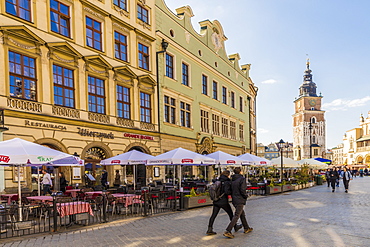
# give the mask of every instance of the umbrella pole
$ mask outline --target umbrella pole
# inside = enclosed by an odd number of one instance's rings
[[[40,170],[38,166],[37,169],[37,175],[38,179],[37,180],[38,192],[38,196],[42,195],[41,194],[40,189],[40,173],[39,175]]]
[[[136,165],[133,165],[133,180],[134,190],[136,190]]]
[[[220,177],[221,173],[221,164],[219,162],[218,173],[218,179]]]
[[[205,171],[205,182],[207,182],[207,166],[203,167],[206,169],[204,169]]]
[[[180,168],[179,175],[179,185],[178,189],[182,188],[181,187],[182,173],[182,167],[180,164],[179,170]]]
[[[21,188],[20,173],[20,164],[18,167],[18,201],[19,217],[19,221],[23,221],[22,213],[21,200]]]

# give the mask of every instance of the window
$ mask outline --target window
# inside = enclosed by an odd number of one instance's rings
[[[142,92],[140,94],[140,121],[142,122],[151,123],[151,97],[149,94]]]
[[[69,6],[66,5],[61,3],[60,2],[55,0],[51,0],[50,3],[50,12],[51,30],[54,32],[58,33],[67,37],[70,37],[70,21]]]
[[[228,138],[228,119],[224,118],[222,118],[222,136]]]
[[[74,81],[73,70],[68,69],[57,65],[53,65],[53,71],[54,93],[54,104],[57,105],[74,108],[75,107],[74,92]]]
[[[314,149],[314,156],[317,156],[318,154],[318,149]]]
[[[149,48],[146,46],[140,43],[138,45],[139,66],[139,67],[145,69],[145,70],[149,70]]]
[[[209,94],[207,94],[208,90],[208,80],[207,76],[203,75],[202,76],[202,94],[207,95]]]
[[[230,138],[234,140],[236,140],[236,122],[232,121],[230,121]]]
[[[227,91],[226,87],[222,87],[222,103],[227,104]]]
[[[220,135],[220,122],[219,124],[220,117],[214,114],[212,114],[212,131],[214,135]]]
[[[113,0],[113,4],[124,10],[127,10],[127,0]]]
[[[101,23],[97,21],[90,18],[91,17],[86,17],[86,42],[87,46],[88,46],[101,51],[102,49],[102,36]]]
[[[242,112],[243,112],[243,100],[244,102],[243,97],[240,96],[239,99],[239,111]]]
[[[182,64],[182,84],[186,86],[189,86],[189,66],[187,64],[183,63]]]
[[[191,117],[191,113],[190,104],[184,102],[180,102],[180,122],[181,126],[189,128],[191,127],[190,122]]]
[[[137,5],[137,18],[148,24],[149,22],[148,14],[148,10],[140,5]]]
[[[10,90],[10,96],[25,99],[32,100],[36,101],[36,70],[35,59],[24,55],[9,51],[9,68]]]
[[[164,96],[164,103],[165,107],[164,112],[165,122],[169,123],[176,124],[176,115],[175,117],[176,109],[176,100],[173,98],[166,96]]]
[[[31,21],[31,7],[30,0],[6,0],[6,12],[10,14],[18,17],[25,20],[30,21]]]
[[[204,132],[209,133],[209,112],[204,110],[201,110],[201,131]]]
[[[214,81],[213,82],[213,99],[218,100],[218,83]]]
[[[117,85],[117,115],[119,118],[130,119],[131,119],[131,108],[130,93],[130,89],[126,87],[119,85]]]
[[[88,77],[88,108],[90,112],[100,113],[101,114],[105,114],[105,96],[104,81],[101,79],[95,77],[89,76]]]
[[[234,108],[235,108],[235,93],[233,92],[231,92],[231,107]]]
[[[312,136],[312,143],[316,143],[316,137],[314,136]]]
[[[244,125],[240,124],[239,125],[239,139],[240,141],[244,141]]]
[[[174,73],[173,75],[174,69],[173,60],[173,56],[169,55],[171,54],[166,53],[166,76],[173,79],[174,77]]]
[[[114,33],[115,43],[115,58],[125,61],[127,61],[127,37],[124,35],[120,34],[120,33],[115,31]]]

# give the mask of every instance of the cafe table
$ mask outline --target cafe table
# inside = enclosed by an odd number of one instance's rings
[[[70,193],[73,198],[76,198],[77,196],[77,192],[80,192],[82,190],[80,189],[70,189],[65,191],[66,193]]]
[[[141,197],[141,195],[131,194],[112,194],[112,196],[118,199],[124,199],[123,201],[123,205],[127,208],[128,206],[133,204],[135,198],[136,199],[140,199]]]
[[[18,194],[2,194],[1,197],[2,200],[6,200],[8,205],[10,205],[12,201],[17,201],[18,199]]]
[[[51,196],[30,196],[32,197],[27,197],[28,200],[37,201],[45,202],[48,201],[53,201],[53,197]]]

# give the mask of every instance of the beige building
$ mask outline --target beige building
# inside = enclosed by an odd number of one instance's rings
[[[361,113],[359,127],[346,131],[346,132],[343,138],[342,151],[342,164],[351,165],[363,165],[370,166],[370,110],[368,114],[365,118]]]
[[[157,96],[155,54],[155,10],[154,1],[137,0],[133,1],[121,0],[104,1],[92,0],[46,0],[31,0],[27,1],[0,1],[0,67],[3,68],[0,74],[0,108],[4,109],[4,123],[10,129],[3,133],[3,140],[18,137],[68,153],[78,155],[93,167],[101,160],[134,149],[151,154],[161,153],[158,131]],[[10,167],[0,171],[0,190],[16,186],[15,173]],[[77,168],[61,168],[70,183],[81,183],[84,170]],[[31,188],[31,169],[27,168],[23,178],[23,186]],[[115,169],[125,172],[121,166],[108,166],[109,182],[113,183]],[[145,180],[145,166],[139,166],[138,171],[139,180]],[[102,169],[93,169],[97,177]]]

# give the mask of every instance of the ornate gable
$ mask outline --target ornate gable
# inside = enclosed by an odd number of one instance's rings
[[[48,43],[47,45],[49,49],[49,55],[48,53],[49,58],[55,60],[55,61],[59,61],[63,63],[70,63],[77,67],[78,63],[78,59],[82,57],[82,55],[75,49],[69,44],[66,42],[57,42],[53,43]]]
[[[106,76],[108,76],[108,70],[112,70],[112,66],[100,55],[94,55],[92,56],[88,56],[84,57],[85,63],[85,67],[86,71],[87,71],[99,74],[103,74]]]

